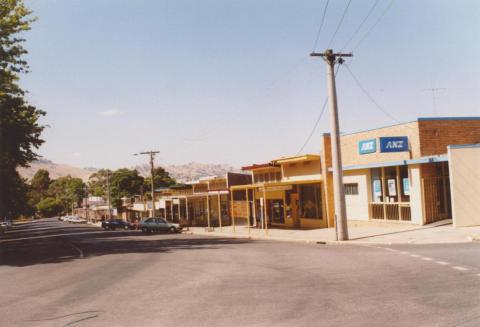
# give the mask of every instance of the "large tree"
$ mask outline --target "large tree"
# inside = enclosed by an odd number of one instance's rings
[[[35,207],[37,203],[48,196],[50,184],[52,182],[48,171],[44,169],[39,169],[32,178],[30,182],[29,193],[28,191],[29,204],[34,207]]]
[[[80,206],[82,201],[86,194],[85,192],[86,186],[80,178],[74,178],[69,175],[67,176],[58,178],[51,183],[49,189],[49,194],[60,201],[64,208],[68,211],[74,206]]]
[[[13,218],[21,214],[27,214],[29,210],[26,199],[27,188],[24,181],[15,170],[19,166],[27,166],[30,162],[38,157],[35,151],[43,142],[40,138],[43,128],[37,120],[45,113],[28,103],[25,98],[25,92],[18,84],[20,73],[28,73],[28,66],[23,57],[27,52],[23,45],[25,40],[19,36],[30,29],[30,24],[35,20],[31,16],[31,12],[21,0],[0,0],[0,7],[0,186],[0,218],[6,217]]]
[[[111,200],[112,206],[120,207],[121,199],[123,197],[130,197],[141,193],[141,189],[144,182],[144,178],[138,174],[138,170],[133,170],[122,168],[114,171],[111,177],[110,182]]]
[[[110,170],[106,169],[101,169],[96,172],[90,175],[88,182],[88,185],[89,191],[92,195],[106,197],[107,193],[107,180],[112,177],[112,173]]]
[[[169,173],[163,168],[161,167],[157,167],[155,168],[154,169],[154,188],[156,189],[164,187],[169,187],[176,184],[176,180],[174,178],[170,177]],[[147,177],[146,176],[143,187],[143,192],[150,198],[151,198],[150,194],[151,186],[151,176]]]

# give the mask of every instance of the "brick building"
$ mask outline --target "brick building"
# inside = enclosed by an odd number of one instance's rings
[[[419,118],[415,121],[341,136],[341,142],[347,213],[348,220],[376,220],[398,222],[405,222],[422,225],[446,218],[452,218],[452,202],[451,198],[448,147],[454,145],[480,143],[480,117],[454,117],[450,118]],[[321,157],[324,174],[324,195],[329,227],[334,226],[333,201],[333,188],[331,166],[330,136],[326,134],[322,139]]]

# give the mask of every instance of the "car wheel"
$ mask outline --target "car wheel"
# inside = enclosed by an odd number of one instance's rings
[[[125,230],[129,230],[129,226],[125,225],[124,228]]]
[[[149,230],[147,229],[149,228],[143,227],[142,230],[143,233],[148,233]]]
[[[171,233],[175,233],[176,232],[176,228],[172,226],[172,228],[171,226],[169,230]]]

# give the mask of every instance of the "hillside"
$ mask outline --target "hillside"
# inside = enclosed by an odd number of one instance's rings
[[[39,159],[39,160],[32,162],[28,168],[17,168],[21,176],[30,180],[39,169],[44,169],[50,172],[50,178],[55,179],[59,177],[70,175],[70,176],[75,177],[81,178],[85,181],[89,179],[87,178],[98,169],[92,168],[81,168],[72,166],[65,164],[58,164],[46,159]]]
[[[227,172],[240,171],[231,166],[224,164],[206,164],[191,162],[191,163],[179,165],[168,165],[163,167],[169,172],[169,174],[179,182],[184,182],[196,179],[203,176],[223,175]],[[91,174],[99,169],[93,168],[84,168],[76,167],[65,164],[58,164],[46,159],[41,159],[31,163],[30,167],[26,168],[19,168],[18,171],[24,178],[31,179],[38,169],[43,169],[48,170],[52,179],[68,175],[81,178],[86,181]],[[147,164],[134,167],[133,168],[137,169],[142,176],[148,176],[150,173],[149,166]]]

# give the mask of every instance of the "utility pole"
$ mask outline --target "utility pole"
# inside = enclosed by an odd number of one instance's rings
[[[150,157],[151,178],[151,188],[152,206],[152,213],[151,217],[155,217],[155,209],[154,180],[154,158],[156,154],[160,153],[160,151],[148,151],[144,152],[141,152],[133,155],[149,155]]]
[[[111,208],[110,191],[110,184],[109,180],[110,176],[110,172],[111,171],[107,170],[107,195],[108,213],[108,219],[111,220]]]
[[[344,62],[343,57],[352,57],[353,53],[334,53],[332,49],[328,49],[323,53],[319,53],[313,52],[309,55],[314,57],[318,56],[323,58],[327,65],[327,71],[328,93],[330,117],[331,131],[332,163],[333,177],[334,203],[336,234],[336,239],[342,241],[348,240],[348,229],[346,215],[345,192],[344,194],[343,176],[340,143],[339,125],[336,90],[335,75],[334,67],[336,63],[341,64]]]

